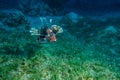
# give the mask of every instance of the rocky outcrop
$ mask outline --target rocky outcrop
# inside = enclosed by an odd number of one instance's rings
[[[38,0],[23,0],[25,1],[21,0],[20,1],[19,6],[19,10],[20,10],[25,14],[31,16],[40,16],[51,15],[51,10],[48,5],[43,2],[44,1]]]
[[[29,29],[30,25],[29,26],[29,21],[28,20],[21,11],[15,10],[2,10],[4,11],[0,11],[0,21],[4,24],[4,28],[3,26],[4,30],[6,27],[6,29],[10,28],[23,29]]]

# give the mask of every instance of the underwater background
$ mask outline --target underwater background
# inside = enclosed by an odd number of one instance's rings
[[[0,80],[120,80],[120,0],[63,0],[0,0]],[[39,29],[44,26],[50,26],[52,25],[59,25],[63,29],[62,33],[56,35],[57,41],[53,42],[49,42],[42,44],[37,41],[38,35],[31,35],[30,30],[32,28]]]

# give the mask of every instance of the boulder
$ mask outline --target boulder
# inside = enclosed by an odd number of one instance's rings
[[[72,12],[71,12],[67,14],[68,18],[74,23],[77,23],[78,22],[80,18],[84,18],[76,13]]]

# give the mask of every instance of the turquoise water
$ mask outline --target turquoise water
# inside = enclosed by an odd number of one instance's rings
[[[27,13],[22,10],[18,9],[1,9],[0,14],[0,80],[120,80],[120,25],[120,19],[119,15],[116,12],[98,15],[97,16],[89,15],[82,15],[74,11],[72,12],[62,14],[64,13],[58,11],[58,13],[46,14],[46,12],[34,13],[34,11],[39,10],[34,8],[30,8],[28,9],[34,10]],[[39,35],[31,35],[30,31],[32,27],[33,28],[39,31],[41,27],[46,26],[51,27],[52,25],[56,25],[61,26],[59,27],[63,29],[63,33],[55,34],[56,38],[56,42],[51,42],[47,41],[46,43],[40,44],[37,39],[38,39]],[[60,9],[58,6],[58,10]],[[23,8],[23,3],[22,6]],[[53,5],[52,8],[54,7]]]

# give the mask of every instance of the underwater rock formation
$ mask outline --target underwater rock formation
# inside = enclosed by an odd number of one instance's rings
[[[117,36],[118,32],[116,28],[115,27],[115,26],[108,26],[108,27],[98,32],[100,33],[98,33],[99,35],[98,39],[102,41],[100,42],[104,41],[103,42],[105,41],[105,43],[111,42],[112,43],[116,43],[117,38],[118,34]],[[106,42],[106,40],[107,40],[107,41]]]
[[[84,26],[86,26],[85,19],[86,18],[73,12],[68,13],[67,15],[63,16],[61,20],[60,19],[59,24],[61,24],[66,28],[71,29],[70,33],[71,32],[73,32],[71,31],[76,30],[80,32],[79,29],[83,27]],[[75,28],[76,27],[78,28]]]
[[[112,34],[116,34],[117,32],[117,31],[114,26],[109,26],[104,30],[107,32]]]
[[[61,23],[66,24],[70,26],[70,25],[73,26],[79,23],[79,21],[80,23],[82,19],[83,21],[84,17],[77,14],[78,13],[71,12],[66,15],[64,16],[63,17],[61,20]]]
[[[13,28],[24,29],[29,29],[30,25],[29,26],[29,21],[28,20],[21,11],[15,10],[4,10],[0,12],[0,20],[3,24],[9,28]],[[5,26],[4,28],[6,28]]]
[[[19,6],[19,10],[20,10],[25,14],[31,16],[38,16],[51,15],[51,10],[48,5],[43,2],[40,0],[23,0],[25,1],[21,0],[20,1]]]
[[[120,34],[119,36],[120,32],[120,28],[119,30],[118,26],[111,25],[113,26],[109,25],[111,26],[105,26],[102,30],[101,28],[99,32],[98,30],[97,37],[96,35],[95,40],[98,42],[96,43],[100,45],[104,47],[103,48],[101,47],[104,51],[105,48],[108,52],[106,54],[110,56],[119,56],[120,50],[119,51],[120,43]]]
[[[80,18],[84,18],[76,13],[72,12],[71,12],[67,14],[68,18],[74,23],[77,23],[79,19]]]

